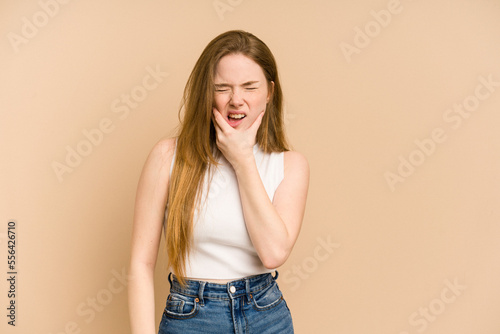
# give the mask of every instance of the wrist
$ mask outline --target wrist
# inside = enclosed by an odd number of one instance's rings
[[[239,159],[239,161],[233,164],[233,168],[237,177],[242,174],[245,174],[254,169],[256,169],[256,165],[255,158],[253,154],[249,155],[249,156]]]

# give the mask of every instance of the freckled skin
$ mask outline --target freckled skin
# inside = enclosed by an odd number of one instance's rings
[[[216,68],[214,82],[216,86],[214,100],[215,107],[221,114],[225,120],[229,123],[228,116],[229,112],[240,111],[247,115],[235,128],[239,130],[247,130],[254,122],[262,111],[264,111],[270,98],[270,93],[266,79],[262,69],[259,65],[249,58],[241,54],[233,54],[222,57]]]

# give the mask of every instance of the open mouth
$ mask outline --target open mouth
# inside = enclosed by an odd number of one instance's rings
[[[227,116],[229,120],[240,120],[246,117],[246,115],[245,114],[229,113],[231,114],[227,114],[229,115]]]

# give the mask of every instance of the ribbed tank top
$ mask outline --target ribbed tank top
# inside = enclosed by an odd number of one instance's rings
[[[219,160],[221,164],[210,172],[208,168],[205,175],[200,205],[195,211],[193,223],[193,242],[186,270],[186,277],[202,279],[236,279],[244,277],[274,271],[264,267],[252,243],[246,228],[236,175],[231,165],[222,155]],[[271,201],[274,197],[274,193],[284,177],[284,153],[264,153],[255,143],[253,151],[258,170],[265,189]],[[174,151],[170,172],[171,174],[175,158]],[[169,214],[167,209],[165,217]]]

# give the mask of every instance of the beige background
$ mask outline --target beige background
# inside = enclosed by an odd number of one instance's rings
[[[310,191],[302,232],[290,259],[280,270],[279,282],[293,314],[296,333],[465,334],[500,334],[500,225],[499,198],[500,138],[498,134],[500,98],[500,0],[338,1],[210,1],[70,1],[64,4],[52,0],[32,1],[2,0],[0,4],[0,156],[1,162],[0,243],[2,277],[6,277],[6,232],[9,219],[17,220],[18,256],[17,327],[7,326],[7,278],[0,279],[1,333],[129,333],[125,275],[127,271],[135,189],[144,160],[157,139],[174,133],[181,94],[190,71],[205,45],[219,33],[237,28],[253,32],[268,44],[278,60],[286,101],[287,131],[294,148],[307,156],[311,169]],[[155,282],[158,323],[164,305],[168,284],[161,254]],[[52,165],[66,164],[68,148],[86,153],[58,177]],[[149,70],[160,71],[155,87],[149,91],[140,87]],[[126,114],[121,95],[134,93],[137,105]],[[390,187],[385,173],[398,173],[409,173]],[[471,112],[465,118],[453,111],[453,106],[465,103]],[[412,173],[400,165],[401,159],[414,161]],[[94,133],[94,144],[89,145],[84,130]],[[480,81],[489,77],[495,83],[488,88]],[[415,141],[427,142],[426,155]],[[95,128],[107,130],[100,139]],[[367,28],[370,35],[363,37],[359,31]]]

